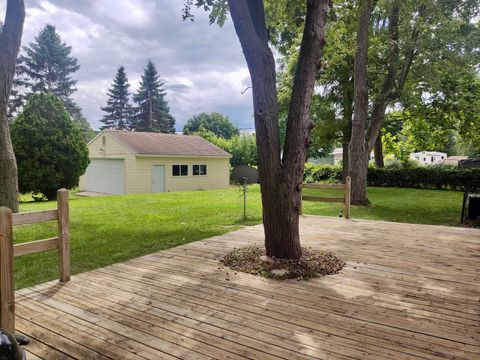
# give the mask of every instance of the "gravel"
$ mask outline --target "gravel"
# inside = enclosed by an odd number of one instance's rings
[[[345,266],[344,262],[331,253],[311,248],[302,248],[302,257],[297,260],[273,258],[273,263],[262,261],[260,257],[265,256],[265,248],[255,245],[233,250],[224,256],[220,261],[223,265],[230,267],[232,270],[277,279],[291,279],[304,280],[339,273],[341,269]]]

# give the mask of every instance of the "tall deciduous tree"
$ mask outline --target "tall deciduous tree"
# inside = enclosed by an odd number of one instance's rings
[[[112,86],[109,88],[107,93],[108,97],[106,106],[101,108],[101,109],[105,114],[100,121],[105,124],[99,128],[102,130],[107,129],[126,130],[128,129],[128,125],[131,121],[132,109],[130,102],[130,96],[129,89],[130,85],[127,78],[124,66],[120,66],[117,71]]]
[[[217,136],[225,139],[229,139],[236,135],[240,134],[238,127],[230,121],[229,117],[222,114],[215,112],[211,113],[201,113],[190,118],[184,126],[183,131],[184,134],[191,134],[197,132],[202,129],[209,131],[213,133]]]
[[[165,85],[160,80],[156,67],[152,61],[148,60],[147,65],[141,78],[140,87],[134,97],[134,101],[137,105],[134,110],[135,113],[130,123],[130,128],[135,131],[173,133],[175,132],[175,120],[171,114],[165,97],[166,93],[163,87]]]
[[[366,188],[368,163],[369,159],[367,150],[368,146],[365,134],[368,115],[368,97],[367,74],[369,26],[370,17],[372,10],[372,0],[360,0],[359,9],[356,51],[354,63],[354,109],[352,123],[351,139],[349,145],[349,173],[355,181],[352,182],[352,202],[358,204],[366,204],[367,200]]]
[[[325,43],[325,26],[330,0],[306,0],[306,15],[303,21],[304,27],[299,56],[294,78],[286,123],[286,131],[283,154],[280,149],[279,110],[276,82],[276,70],[274,57],[269,45],[269,34],[267,28],[263,1],[229,0],[228,4],[237,35],[241,44],[251,77],[257,146],[258,164],[262,197],[266,252],[268,256],[283,258],[298,258],[302,255],[299,234],[299,211],[301,199],[300,194],[307,149],[310,143],[310,132],[313,126],[309,113],[317,71],[319,70],[323,47]],[[196,5],[208,7],[214,3],[214,10],[221,9],[222,1],[197,1]],[[286,6],[293,1],[286,0],[280,3]]]
[[[10,93],[14,77],[16,61],[20,47],[25,15],[24,0],[8,0],[4,25],[0,32],[0,139],[0,206],[6,206],[10,208],[14,211],[18,211],[18,182],[16,161],[11,141],[7,114]]]

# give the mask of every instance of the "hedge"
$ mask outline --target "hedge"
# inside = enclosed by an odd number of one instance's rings
[[[474,192],[480,192],[480,169],[463,169],[447,166],[421,166],[413,168],[382,168],[370,167],[368,171],[367,182],[369,186],[415,188],[441,190],[452,190]],[[305,182],[337,182],[341,181],[342,170],[340,166],[306,164],[304,176]]]

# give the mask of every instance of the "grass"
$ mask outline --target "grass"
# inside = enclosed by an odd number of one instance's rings
[[[236,188],[221,190],[83,198],[72,194],[70,203],[71,231],[72,274],[78,273],[175,246],[235,230],[244,225],[261,223],[260,191],[257,185],[249,188],[248,199],[248,220],[243,220],[243,203],[241,192]],[[370,188],[369,195],[373,205],[369,207],[353,207],[351,217],[356,218],[418,223],[456,225],[459,220],[462,194],[457,192],[385,188]],[[16,287],[21,288],[57,278],[57,252],[49,252],[21,257],[15,260]],[[56,236],[56,222],[16,227],[14,233],[16,243],[41,239]],[[341,204],[304,202],[304,214],[338,216],[341,209]],[[21,211],[43,210],[56,207],[56,202],[25,202],[20,205]]]

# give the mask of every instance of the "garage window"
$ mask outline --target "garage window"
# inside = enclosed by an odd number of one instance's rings
[[[193,165],[193,175],[196,176],[207,175],[207,165]]]
[[[188,165],[172,165],[172,175],[175,176],[188,176]]]

